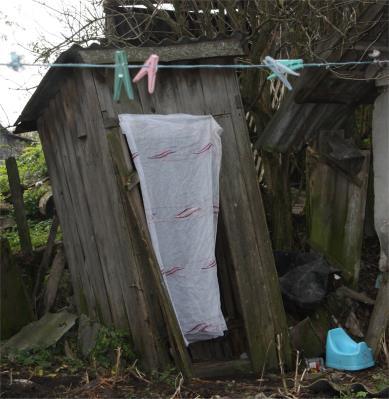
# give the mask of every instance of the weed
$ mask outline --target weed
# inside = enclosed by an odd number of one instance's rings
[[[175,385],[178,373],[177,369],[174,367],[171,368],[161,372],[154,371],[152,374],[152,380],[158,383],[165,383],[172,387],[175,387]]]
[[[48,220],[38,221],[38,222],[31,220],[28,221],[31,239],[32,244],[34,248],[46,245],[52,221],[51,219],[46,219]],[[4,237],[8,239],[12,252],[18,252],[20,249],[20,243],[17,228],[13,227],[1,233]],[[60,230],[57,234],[56,240],[61,240],[62,236]]]
[[[23,151],[17,159],[17,164],[22,185],[28,186],[47,176],[47,168],[41,144],[37,143],[24,148]],[[5,164],[3,161],[0,166],[0,192],[5,193],[9,191],[9,186]]]
[[[91,356],[96,363],[96,365],[107,369],[115,367],[116,353],[117,349],[120,348],[121,354],[121,360],[127,363],[133,362],[136,358],[132,349],[132,343],[131,338],[128,333],[121,330],[119,330],[102,326],[99,331],[95,347],[92,351]]]
[[[52,351],[45,349],[35,349],[30,351],[24,350],[13,351],[8,354],[8,360],[18,365],[23,366],[35,366],[41,368],[47,368],[52,366],[53,355]]]
[[[366,398],[366,397],[368,393],[365,391],[351,392],[340,392],[340,398],[343,399],[359,399]]]
[[[374,386],[377,391],[381,391],[384,389],[389,387],[389,377],[385,374],[382,372],[371,375],[373,376],[372,377],[372,380],[374,380]]]

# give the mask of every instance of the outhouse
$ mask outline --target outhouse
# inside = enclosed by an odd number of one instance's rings
[[[104,323],[126,329],[130,332],[135,349],[146,369],[162,369],[168,367],[173,356],[176,365],[185,375],[208,376],[249,372],[260,373],[263,366],[277,367],[279,354],[286,363],[289,358],[286,321],[259,187],[256,177],[236,72],[232,69],[159,69],[154,94],[149,95],[145,80],[134,86],[135,100],[129,100],[123,92],[119,102],[113,102],[114,72],[107,68],[51,68],[24,109],[17,122],[17,132],[38,130],[46,158],[72,280],[78,311]],[[216,253],[222,309],[229,330],[221,338],[185,345],[150,243],[139,185],[139,178],[131,160],[128,147],[118,123],[118,114],[167,114],[182,113],[194,115],[212,115],[222,129],[222,160],[220,182],[220,211],[217,235]],[[235,56],[244,55],[239,40],[228,38],[223,40],[203,41],[159,47],[131,47],[125,49],[130,64],[141,64],[153,53],[158,54],[162,63],[196,64],[203,63],[232,64]],[[57,63],[113,64],[115,49],[73,47],[58,58]]]

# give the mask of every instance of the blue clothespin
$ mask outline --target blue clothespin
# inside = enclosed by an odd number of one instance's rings
[[[18,70],[22,68],[21,58],[22,57],[18,55],[14,52],[11,52],[11,62],[7,65],[15,71],[20,71]]]
[[[304,68],[303,59],[285,60],[276,60],[269,56],[264,58],[264,63],[273,73],[266,78],[269,80],[276,78],[279,78],[289,90],[292,90],[292,87],[287,79],[287,74],[297,76],[301,75],[294,71],[296,70]]]
[[[130,100],[134,100],[133,90],[128,68],[127,56],[124,50],[118,50],[115,54],[115,72],[114,89],[113,100],[119,102],[122,85],[124,85],[127,95]]]

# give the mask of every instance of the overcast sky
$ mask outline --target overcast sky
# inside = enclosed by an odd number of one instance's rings
[[[10,59],[10,53],[15,52],[23,57],[23,62],[34,62],[35,56],[30,50],[33,42],[40,41],[43,37],[53,43],[59,43],[68,32],[67,25],[58,20],[58,13],[40,4],[44,2],[55,10],[61,10],[65,7],[77,5],[89,0],[13,0],[9,1],[1,0],[0,15],[0,63],[8,63]],[[0,122],[4,127],[14,123],[34,90],[26,91],[22,89],[36,86],[46,70],[30,67],[17,72],[7,67],[0,66]]]

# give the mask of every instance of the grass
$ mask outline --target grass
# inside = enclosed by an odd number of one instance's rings
[[[34,249],[38,248],[42,246],[46,245],[50,229],[52,223],[52,219],[38,221],[29,219],[28,222],[29,226],[32,245]],[[8,239],[12,252],[16,253],[20,251],[20,242],[16,226],[1,233],[1,237],[2,236]],[[56,237],[56,240],[62,240],[62,234],[60,230],[59,230]]]

